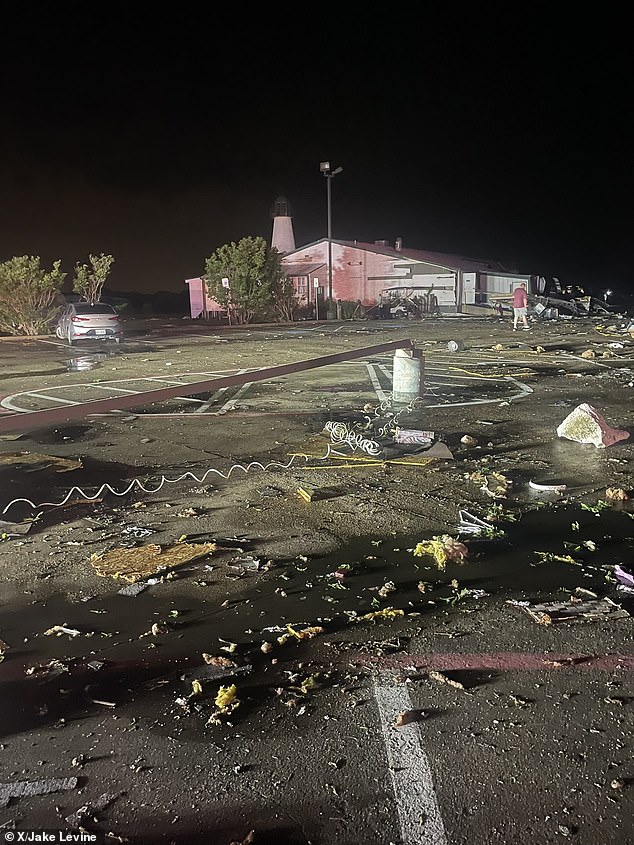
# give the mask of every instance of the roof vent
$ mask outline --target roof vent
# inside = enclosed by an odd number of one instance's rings
[[[384,246],[382,247],[388,246],[388,241],[384,239],[380,239],[382,240],[375,240],[374,244],[378,246]]]
[[[397,251],[401,251],[402,249],[402,237],[397,237],[395,243],[395,250]]]

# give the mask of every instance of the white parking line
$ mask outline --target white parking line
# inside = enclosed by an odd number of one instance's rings
[[[390,681],[374,678],[374,687],[388,759],[388,766],[398,813],[402,845],[447,845],[446,835],[435,792],[430,764],[423,747],[420,729],[415,721],[400,727],[394,727],[397,716],[412,710],[412,703],[406,687],[398,684],[387,685]]]
[[[384,402],[387,398],[386,394],[382,389],[375,370],[375,365],[370,363],[366,363],[366,367],[376,394],[380,402]],[[380,369],[385,370],[385,368],[379,365]],[[387,374],[391,377],[391,374]]]

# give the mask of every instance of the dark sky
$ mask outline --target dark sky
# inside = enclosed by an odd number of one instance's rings
[[[0,135],[0,260],[26,253],[62,259],[66,271],[93,252],[110,252],[117,258],[110,281],[116,290],[184,290],[183,279],[202,273],[205,258],[222,244],[251,234],[271,238],[271,206],[280,193],[290,200],[298,246],[326,236],[326,185],[318,170],[321,159],[345,169],[333,180],[333,237],[366,241],[402,237],[405,246],[513,262],[520,271],[551,275],[601,289],[632,290],[631,254],[633,170],[632,61],[626,21],[596,9],[585,19],[579,5],[569,7],[570,20],[560,17],[564,4],[486,4],[484,12],[465,4],[444,4],[443,10],[357,7],[356,14],[327,7],[287,7],[272,4],[255,12],[237,5],[225,11],[191,4],[158,6],[112,3],[83,6],[30,2],[4,16],[0,61],[2,123]]]

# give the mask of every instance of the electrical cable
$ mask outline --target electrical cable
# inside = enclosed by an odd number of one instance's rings
[[[289,469],[299,456],[308,461],[308,456],[295,454],[285,463],[274,461],[265,465],[257,461],[253,461],[246,465],[233,464],[226,473],[214,468],[208,468],[200,478],[195,473],[188,471],[173,479],[161,475],[157,485],[152,488],[144,485],[138,478],[134,478],[125,490],[119,492],[106,482],[92,496],[76,485],[71,487],[61,501],[35,503],[29,499],[20,497],[11,500],[0,513],[4,516],[14,504],[21,503],[29,504],[33,511],[45,507],[55,508],[64,506],[74,494],[78,494],[81,500],[89,502],[97,499],[106,491],[117,497],[124,497],[136,488],[148,494],[154,494],[160,491],[165,484],[176,484],[189,477],[201,485],[212,473],[228,481],[234,471],[240,470],[246,474],[253,468],[259,468],[264,472],[273,467]],[[362,432],[356,432],[343,422],[328,421],[324,429],[329,432],[333,445],[345,444],[354,450],[358,449],[371,456],[378,456],[382,451],[382,446],[376,441],[363,437]],[[391,400],[386,400],[374,412],[379,417],[378,410],[385,411],[391,408]],[[395,421],[405,411],[412,408],[416,400],[392,416]],[[327,443],[326,452],[319,460],[327,460],[334,451]],[[337,455],[338,460],[342,455]]]

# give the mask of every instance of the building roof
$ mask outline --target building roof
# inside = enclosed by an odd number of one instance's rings
[[[479,271],[507,272],[511,270],[498,261],[471,258],[449,254],[425,250],[412,249],[404,247],[398,249],[385,243],[368,243],[357,241],[348,241],[333,239],[332,242],[340,245],[387,256],[402,260],[404,264],[409,260],[413,262],[422,262],[434,265],[448,270]],[[328,241],[324,238],[298,248],[283,257],[292,257],[297,263],[298,253],[303,253],[311,247]],[[298,262],[297,266],[305,266]],[[306,271],[297,274],[304,275]]]
[[[294,263],[284,263],[283,266],[285,271],[288,276],[304,276],[309,275],[316,271],[320,268],[325,266],[324,262],[315,263],[298,262]]]

